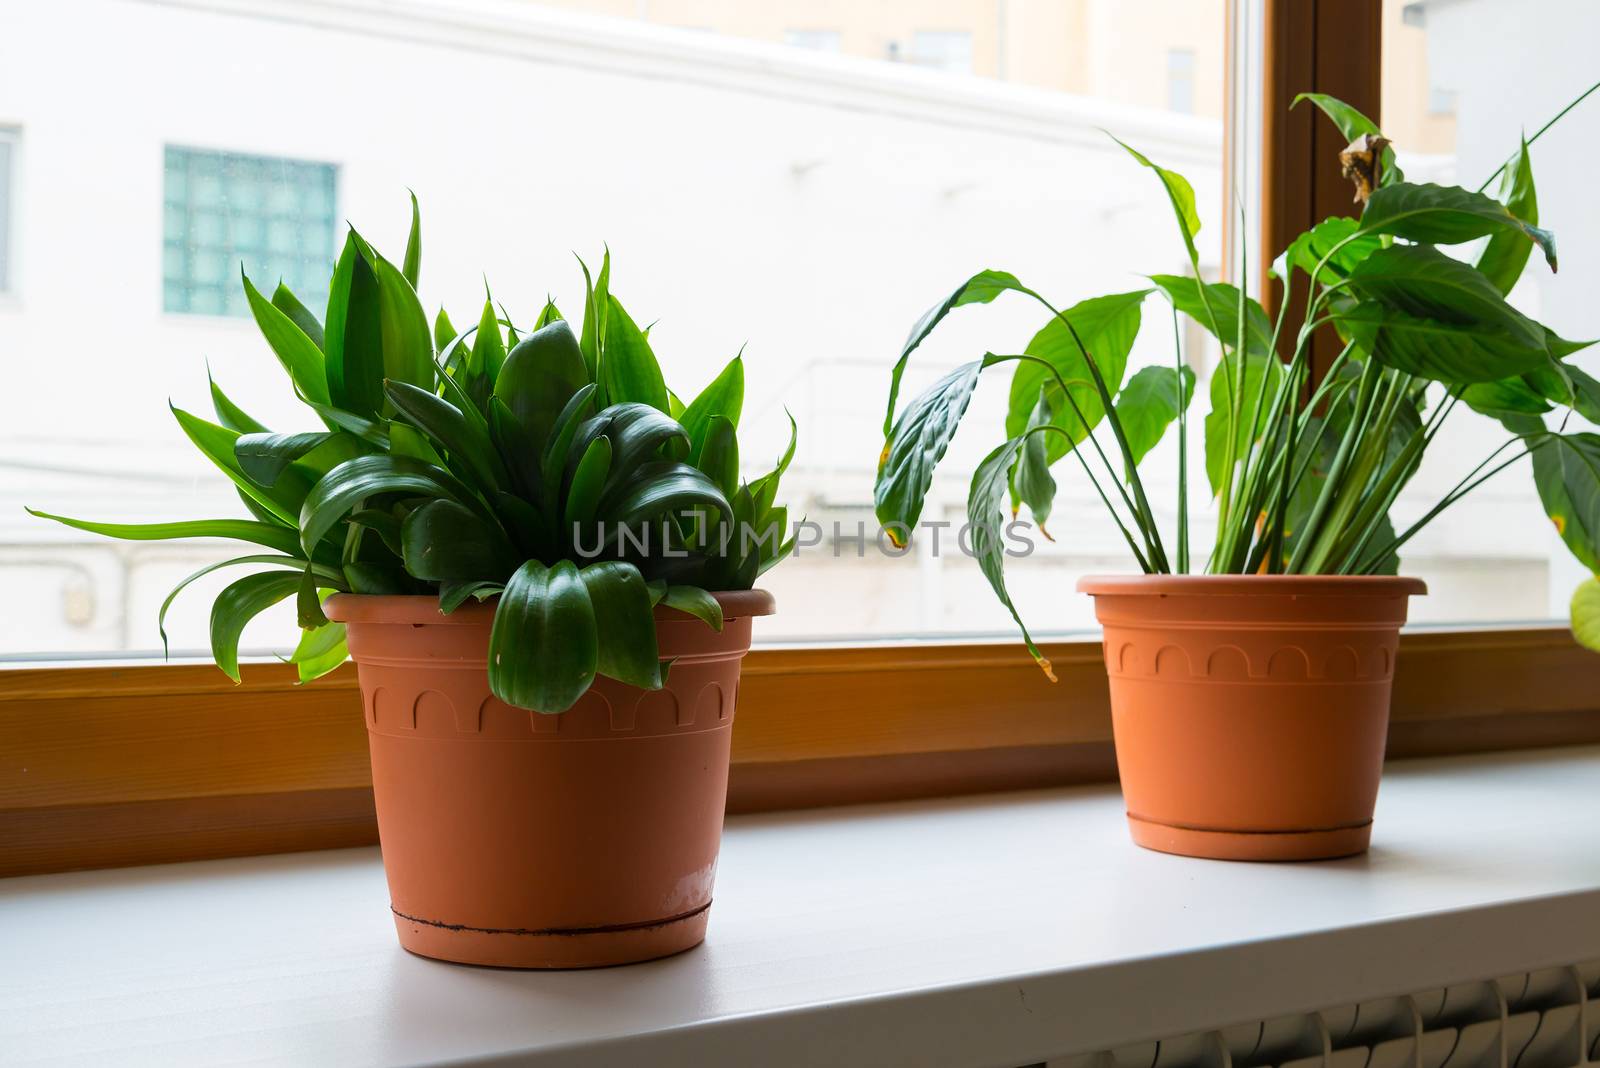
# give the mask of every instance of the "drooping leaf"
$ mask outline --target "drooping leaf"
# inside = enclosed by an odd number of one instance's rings
[[[991,357],[958,367],[912,401],[895,423],[882,452],[874,488],[875,513],[886,534],[898,545],[904,545],[916,526],[937,465],[944,456],[971,399],[982,370],[993,362]]]
[[[1201,228],[1201,221],[1198,215],[1194,193],[1191,185],[1182,175],[1158,165],[1124,142],[1113,136],[1114,140],[1140,164],[1154,172],[1160,180],[1169,200],[1191,263],[1199,263],[1195,239]]]
[[[602,636],[597,652],[596,673],[644,689],[659,689],[662,683],[651,596],[639,571],[633,564],[617,561],[602,561],[582,568],[579,574],[589,596],[598,633]]]
[[[724,616],[720,603],[707,591],[698,587],[682,585],[667,585],[664,590],[659,603],[698,618],[719,633],[724,627]]]
[[[683,463],[672,461],[656,461],[636,468],[636,476],[610,489],[599,504],[598,515],[610,524],[621,525],[641,523],[681,512],[715,513],[732,518],[732,506],[724,494],[700,471]]]
[[[645,335],[634,322],[614,295],[608,295],[609,306],[605,318],[604,349],[600,360],[598,380],[608,404],[635,402],[647,404],[663,413],[668,411],[667,391],[660,367]]]
[[[306,683],[327,674],[342,664],[348,657],[345,624],[332,622],[304,632],[290,658],[290,662],[296,665],[300,683]]]
[[[308,565],[302,574],[297,591],[297,614],[299,626],[304,630],[312,630],[326,625],[330,622],[323,611],[319,591],[319,580],[313,568]]]
[[[481,580],[503,582],[516,567],[517,557],[514,548],[495,524],[462,505],[450,500],[435,500],[424,504],[407,515],[401,527],[402,552],[406,570],[412,577],[433,582]]]
[[[892,434],[901,380],[910,355],[954,308],[966,305],[991,302],[1005,291],[1027,291],[1016,277],[1006,272],[983,270],[962,283],[943,301],[927,312],[915,323],[893,369],[883,430],[886,440]]]
[[[313,488],[302,506],[298,521],[303,548],[309,553],[335,524],[362,502],[378,494],[403,492],[417,497],[447,499],[471,505],[475,500],[470,492],[445,470],[409,457],[390,455],[372,455],[349,460],[328,472]]]
[[[1543,507],[1570,551],[1591,572],[1600,573],[1600,434],[1582,433],[1538,435],[1532,455],[1535,482]]]
[[[1554,238],[1552,234],[1518,218],[1503,204],[1487,196],[1456,187],[1425,184],[1396,183],[1379,189],[1373,193],[1361,218],[1361,231],[1370,234],[1387,234],[1429,244],[1458,244],[1504,231],[1539,246],[1551,270],[1556,270],[1557,260]]]
[[[220,519],[141,524],[109,523],[75,519],[27,508],[29,514],[88,532],[123,540],[142,541],[159,541],[194,538],[236,540],[268,547],[289,555],[298,555],[301,551],[298,535],[293,526],[238,519]]]
[[[1017,514],[1019,504],[1027,506],[1033,519],[1045,537],[1050,538],[1046,525],[1052,511],[1057,487],[1050,470],[1052,459],[1048,445],[1049,434],[1034,432],[1038,428],[1053,425],[1055,418],[1048,389],[1041,389],[1039,399],[1022,434],[1024,440],[1011,476],[1014,495],[1012,506],[1013,516]]]
[[[292,572],[260,572],[238,580],[220,592],[213,605],[210,621],[210,640],[213,656],[218,667],[236,682],[240,681],[238,662],[238,646],[241,635],[248,622],[267,608],[298,592],[302,575]]]
[[[1115,406],[1136,465],[1161,440],[1167,429],[1193,396],[1195,379],[1192,369],[1183,366],[1181,380],[1177,368],[1166,366],[1150,366],[1142,369],[1133,376],[1118,396]]]
[[[548,568],[538,561],[527,561],[514,573],[498,603],[490,635],[488,673],[492,693],[507,704],[549,714],[567,710],[588,690],[598,666],[599,640],[595,615],[590,596],[575,564],[563,560]]]
[[[1005,545],[1004,534],[1007,518],[1003,505],[1008,491],[1009,476],[1025,438],[1014,437],[989,453],[975,471],[969,490],[967,509],[971,544],[980,569],[997,597],[1010,613],[1021,631],[1028,651],[1051,679],[1055,679],[1049,662],[1035,644],[1013,603],[1006,586],[1004,576]]]

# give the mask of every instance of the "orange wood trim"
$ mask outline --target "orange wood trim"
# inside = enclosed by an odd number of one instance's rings
[[[276,664],[248,664],[238,687],[208,664],[0,669],[0,875],[353,845],[375,841],[365,735],[354,671],[349,665],[311,686],[295,686],[292,668]],[[925,644],[758,649],[745,662],[733,746],[729,811],[746,812],[1111,780],[1114,776],[1107,686],[1097,641],[1047,643],[1059,680],[1052,686],[1016,644]],[[1395,688],[1391,756],[1600,742],[1600,658],[1579,648],[1562,626],[1504,630],[1419,631],[1403,635]]]

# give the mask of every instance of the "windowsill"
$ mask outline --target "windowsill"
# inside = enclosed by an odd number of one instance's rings
[[[506,1064],[1023,1064],[1062,1054],[1600,956],[1600,826],[1589,803],[1600,786],[1600,747],[1400,763],[1387,771],[1370,855],[1331,863],[1269,866],[1193,861],[1138,850],[1127,841],[1116,790],[1097,787],[729,819],[708,943],[685,955],[647,965],[587,972],[529,973],[452,966],[406,955],[394,938],[377,850],[367,849],[24,878],[0,883],[0,1044],[16,1062],[210,1064],[238,1061],[346,1065],[463,1062]]]

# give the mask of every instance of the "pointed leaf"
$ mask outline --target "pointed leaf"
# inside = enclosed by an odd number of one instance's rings
[[[712,594],[698,587],[682,585],[668,585],[660,599],[661,604],[696,617],[718,632],[722,631],[725,621],[722,607]]]
[[[238,662],[238,643],[246,624],[261,612],[297,592],[301,583],[301,575],[294,572],[265,572],[248,576],[231,584],[220,593],[213,604],[210,623],[210,639],[213,656],[219,668],[236,682],[240,681]]]

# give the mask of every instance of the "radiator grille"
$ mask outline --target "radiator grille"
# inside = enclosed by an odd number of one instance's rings
[[[1045,1068],[1571,1068],[1600,1063],[1600,961],[1340,1006],[1313,1013],[1267,1020],[1049,1060]]]

